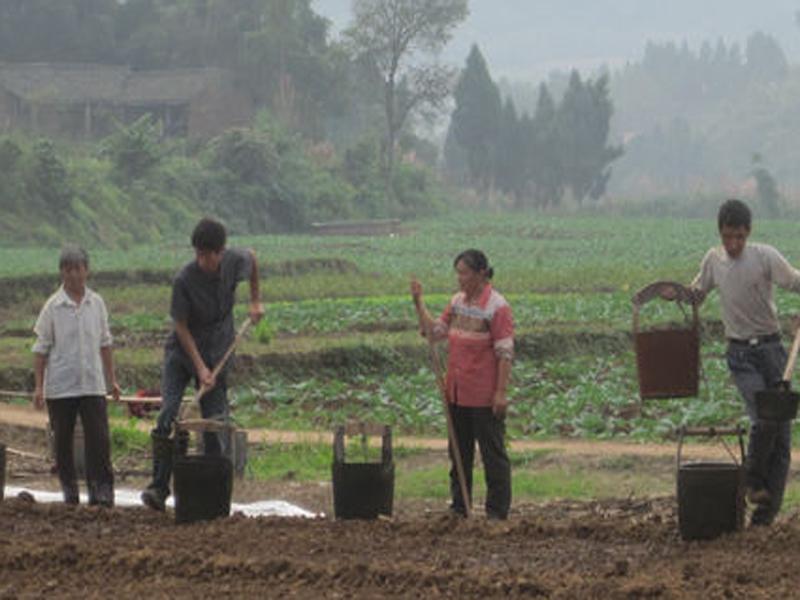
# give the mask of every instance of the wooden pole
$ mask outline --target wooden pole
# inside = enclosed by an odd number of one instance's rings
[[[457,436],[453,422],[448,399],[443,367],[433,339],[433,332],[429,330],[426,324],[426,312],[421,299],[421,295],[412,295],[421,330],[428,341],[432,367],[440,394],[446,419],[448,434],[448,440],[451,448],[460,490],[464,504],[465,517],[469,518],[471,511],[471,500],[468,494],[466,479]]]
[[[241,325],[233,341],[228,348],[223,356],[212,370],[212,375],[215,379],[224,367],[230,357],[252,323],[249,316]],[[193,399],[198,404],[201,399],[211,388],[203,384],[197,391]],[[183,420],[184,407],[183,406],[178,416],[178,423]]]
[[[469,519],[471,512],[471,499],[468,493],[464,468],[457,436],[455,430],[448,400],[445,381],[440,357],[431,336],[428,336],[429,340],[429,347],[433,369],[442,400],[448,431],[448,437],[452,450],[453,458],[455,465],[460,489],[464,503],[465,517]]]

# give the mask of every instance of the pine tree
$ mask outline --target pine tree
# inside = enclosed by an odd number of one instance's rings
[[[489,190],[494,183],[495,164],[502,106],[499,90],[491,78],[488,67],[477,45],[473,45],[467,60],[466,66],[459,79],[454,93],[455,107],[451,117],[451,124],[455,140],[465,151],[470,181],[483,191]]]
[[[557,111],[555,102],[546,84],[542,83],[540,87],[536,110],[530,125],[528,136],[531,141],[527,159],[529,163],[529,175],[534,187],[534,198],[538,206],[558,205],[562,199],[564,188],[562,171],[559,160],[559,152],[556,127]]]
[[[518,207],[525,189],[526,160],[523,134],[520,127],[521,122],[517,115],[515,106],[511,98],[507,98],[503,106],[501,115],[495,166],[495,178],[498,186],[505,194],[514,194]]]
[[[558,111],[557,120],[557,137],[559,161],[563,169],[565,184],[570,190],[575,200],[582,202],[587,196],[596,199],[604,194],[610,174],[610,163],[622,155],[622,148],[607,146],[613,107],[609,96],[607,76],[602,76],[594,82],[588,80],[584,85],[578,73],[574,71]]]

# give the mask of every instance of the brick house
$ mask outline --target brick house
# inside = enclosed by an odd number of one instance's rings
[[[254,113],[254,106],[248,94],[237,86],[232,72],[216,68],[203,68],[150,71],[136,71],[124,66],[88,64],[32,63],[0,63],[0,132],[23,130],[53,137],[95,139],[113,133],[117,122],[129,124],[148,112],[161,122],[165,136],[205,138],[215,135],[227,128],[248,125]]]

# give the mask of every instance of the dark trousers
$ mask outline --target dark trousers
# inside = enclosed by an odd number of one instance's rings
[[[148,488],[154,489],[165,499],[170,493],[170,484],[173,462],[172,458],[173,448],[170,438],[175,421],[179,415],[184,392],[192,379],[197,383],[194,372],[178,352],[173,350],[166,350],[161,382],[162,406],[157,419],[156,427],[152,430],[153,446],[153,479]],[[201,416],[206,419],[227,420],[229,409],[227,399],[226,368],[218,375],[216,385],[200,398]],[[230,438],[229,431],[224,434],[203,431],[203,447],[205,455],[223,455],[227,449]]]
[[[178,416],[184,393],[189,383],[194,380],[197,386],[195,374],[177,352],[167,350],[165,356],[164,366],[161,379],[162,407],[158,416],[154,434],[167,437],[171,434],[174,422]],[[200,401],[201,414],[203,418],[223,421],[227,419],[229,410],[227,398],[226,368],[221,371],[213,388],[204,394]],[[204,449],[206,454],[221,455],[224,451],[223,444],[225,440],[217,432],[204,432],[203,437]]]
[[[737,387],[744,399],[747,413],[750,420],[750,432],[747,451],[746,468],[747,486],[757,489],[766,489],[770,495],[770,503],[756,506],[752,516],[752,524],[770,524],[779,511],[782,503],[791,459],[791,421],[778,422],[757,419],[756,410],[756,392],[775,387],[780,382],[787,359],[787,353],[780,342],[770,342],[753,346],[730,344],[727,351],[727,362]]]
[[[471,506],[472,490],[472,475],[476,440],[479,447],[484,468],[487,491],[485,506],[487,516],[503,519],[507,517],[511,501],[511,478],[510,463],[504,444],[505,425],[503,420],[494,416],[490,407],[466,407],[450,404],[450,411],[464,469],[467,491]],[[463,513],[465,505],[461,492],[457,472],[453,458],[453,446],[448,445],[452,464],[450,472],[450,483],[452,502],[451,508],[455,511]]]
[[[82,396],[48,400],[47,404],[50,421],[54,436],[56,467],[66,503],[79,504],[79,495],[74,458],[74,432],[77,415],[80,414],[84,435],[84,453],[88,496],[90,505],[100,504],[113,507],[114,497],[114,479],[110,456],[110,440],[106,399],[102,396]]]

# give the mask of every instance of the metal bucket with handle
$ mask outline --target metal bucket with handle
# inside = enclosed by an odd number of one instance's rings
[[[337,427],[334,437],[332,470],[333,486],[334,512],[337,519],[375,519],[381,516],[391,517],[393,508],[394,482],[394,465],[392,454],[391,430],[389,426],[359,423]],[[364,451],[366,452],[367,435],[378,435],[382,438],[381,458],[380,462],[346,462],[345,457],[345,434],[361,434]]]
[[[697,396],[699,375],[699,326],[698,305],[690,289],[676,282],[659,281],[642,288],[632,297],[633,311],[633,331],[640,397],[646,399],[689,397]],[[690,304],[692,308],[691,322],[686,327],[673,327],[643,331],[640,327],[640,308],[655,298],[660,298],[664,292],[669,293],[676,302]]]
[[[781,381],[776,388],[756,392],[756,412],[759,419],[774,421],[787,421],[796,418],[800,394],[791,390],[791,381],[800,345],[800,326],[796,332],[792,346]]]
[[[694,428],[682,427],[678,429],[677,468],[677,491],[679,532],[684,540],[713,539],[724,533],[741,530],[744,524],[745,507],[744,494],[744,464],[745,454],[743,437],[745,429],[739,426],[732,428]],[[719,439],[730,456],[731,461],[701,461],[683,462],[681,453],[684,438],[690,436],[701,436]],[[740,458],[736,457],[722,436],[738,436]]]

